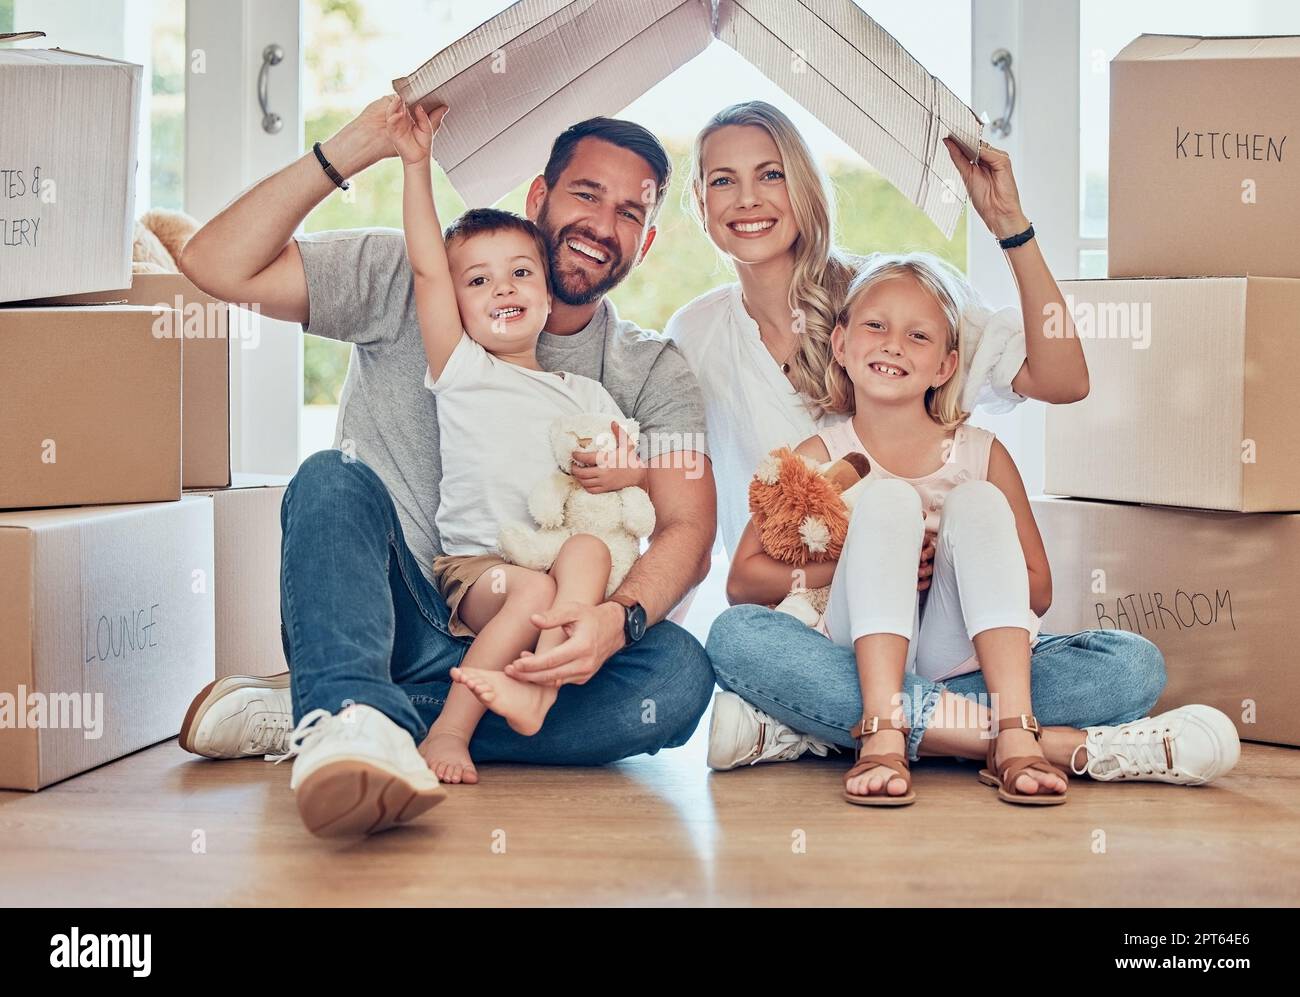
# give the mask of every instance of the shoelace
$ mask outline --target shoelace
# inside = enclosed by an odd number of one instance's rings
[[[806,750],[820,757],[827,757],[829,746],[782,724],[772,718],[766,716],[761,722],[770,730],[774,728],[777,732],[768,745],[750,764],[752,765],[764,759],[789,760],[799,757]],[[778,745],[785,745],[778,750],[772,751]]]
[[[1168,772],[1168,766],[1164,738],[1169,732],[1166,728],[1153,726],[1139,726],[1150,718],[1145,718],[1132,724],[1125,725],[1103,740],[1098,737],[1099,745],[1094,750],[1091,737],[1087,746],[1089,759],[1082,770],[1076,768],[1072,757],[1071,768],[1078,776],[1088,772],[1097,764],[1107,758],[1114,758],[1125,778]]]
[[[287,721],[276,719],[262,722],[253,731],[249,750],[253,753],[261,753],[269,757],[275,757],[284,754],[288,751],[287,740],[290,733],[290,728]]]
[[[339,719],[328,711],[318,708],[307,713],[288,737],[284,753],[276,755],[267,754],[264,759],[278,764],[287,759],[296,757],[309,742],[333,726]]]

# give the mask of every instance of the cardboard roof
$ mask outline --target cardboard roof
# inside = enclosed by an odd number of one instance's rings
[[[392,82],[408,106],[450,106],[431,150],[468,206],[489,206],[542,169],[554,138],[572,123],[597,115],[614,115],[718,39],[731,46],[847,143],[923,211],[949,239],[965,206],[966,190],[941,140],[951,134],[974,159],[983,126],[977,116],[851,0],[521,0],[438,53],[412,74]]]

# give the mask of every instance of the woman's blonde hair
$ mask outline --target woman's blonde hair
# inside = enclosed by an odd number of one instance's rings
[[[841,308],[836,316],[836,324],[847,328],[853,307],[872,287],[884,281],[904,276],[911,277],[939,304],[947,323],[946,351],[956,350],[958,358],[955,372],[942,386],[927,389],[925,404],[930,416],[946,429],[952,429],[964,422],[970,415],[961,408],[964,379],[965,358],[962,342],[962,316],[974,301],[974,295],[964,276],[948,262],[930,253],[916,252],[902,255],[879,254],[869,258],[850,283]],[[844,368],[832,357],[825,369],[824,391],[819,402],[826,411],[851,414],[855,411],[854,385]]]
[[[839,303],[843,300],[859,261],[835,249],[833,240],[834,194],[829,180],[796,127],[783,112],[766,102],[754,100],[727,106],[714,115],[695,138],[692,155],[691,176],[685,192],[698,221],[707,230],[704,202],[703,144],[711,134],[726,126],[752,126],[761,128],[771,137],[779,152],[793,215],[799,234],[793,245],[794,265],[788,300],[796,333],[802,325],[795,352],[790,359],[789,379],[818,415],[825,395],[825,371],[834,365],[830,343]]]

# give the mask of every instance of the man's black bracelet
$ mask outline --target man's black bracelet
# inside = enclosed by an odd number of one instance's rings
[[[318,141],[313,144],[313,150],[316,157],[327,176],[342,190],[349,190],[350,184],[334,167],[326,158],[323,154],[321,147],[321,143]]]
[[[1035,233],[1032,223],[1028,228],[1022,232],[997,241],[1003,250],[1015,248],[1029,241],[1035,237]]]

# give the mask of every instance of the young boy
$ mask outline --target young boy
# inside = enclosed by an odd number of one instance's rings
[[[533,223],[508,212],[482,208],[466,212],[441,234],[431,183],[431,140],[446,108],[435,109],[433,119],[418,105],[413,116],[395,95],[388,110],[387,128],[404,168],[403,221],[417,312],[428,363],[424,384],[436,394],[443,473],[435,522],[445,551],[433,564],[434,582],[449,606],[451,632],[475,638],[460,667],[450,670],[455,685],[420,750],[440,781],[474,783],[479,780],[469,754],[469,741],[486,708],[494,710],[521,734],[535,734],[558,695],[558,688],[513,678],[503,670],[527,651],[543,652],[565,640],[560,627],[538,633],[530,618],[564,602],[598,604],[604,597],[610,570],[610,552],[599,538],[583,533],[567,539],[548,573],[508,564],[496,553],[500,525],[513,520],[528,522],[527,495],[554,468],[547,433],[555,418],[571,413],[597,412],[621,419],[619,407],[598,381],[564,372],[542,371],[534,350],[551,308],[546,241]],[[605,468],[582,485],[610,489],[644,484],[645,468],[635,466]]]

